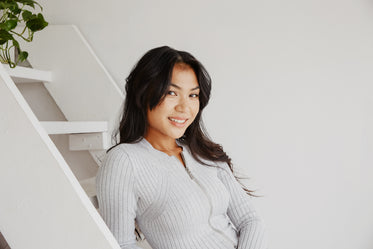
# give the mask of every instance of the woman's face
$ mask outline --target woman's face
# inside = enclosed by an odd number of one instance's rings
[[[174,66],[172,73],[171,84],[164,99],[152,110],[148,110],[147,114],[148,122],[148,128],[146,137],[152,136],[158,139],[176,139],[183,136],[187,128],[194,120],[199,111],[199,93],[200,91],[198,81],[194,70],[189,66],[180,62]]]

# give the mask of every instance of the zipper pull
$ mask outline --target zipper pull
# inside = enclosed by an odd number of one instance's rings
[[[183,152],[180,153],[182,154],[180,154],[184,163],[185,166],[184,167],[186,171],[191,179],[195,179],[194,178],[190,170],[187,166],[185,158]]]
[[[195,179],[194,178],[191,172],[188,167],[185,166],[185,169],[191,179]]]

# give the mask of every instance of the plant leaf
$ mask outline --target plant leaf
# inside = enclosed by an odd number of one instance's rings
[[[18,60],[21,62],[27,59],[28,55],[28,52],[24,51],[23,51],[21,52],[20,52],[18,56]]]
[[[25,10],[22,12],[22,17],[25,22],[26,22],[31,19],[33,14],[32,13],[31,11]]]
[[[13,39],[12,42],[15,47],[19,49],[20,49],[19,44],[17,40]]]
[[[36,1],[30,0],[15,0],[25,5],[32,6],[30,7],[35,8],[35,4],[39,5]]]
[[[0,9],[6,9],[7,8],[7,4],[6,3],[1,1],[0,4]]]
[[[1,15],[3,19],[0,23],[0,50],[2,53],[1,60],[9,64],[10,67],[15,67],[18,63],[23,61],[28,58],[28,52],[20,50],[19,42],[14,38],[21,38],[27,41],[32,41],[32,39],[34,32],[39,31],[45,28],[48,24],[41,13],[37,14],[31,9],[35,9],[36,5],[39,6],[41,11],[43,10],[42,6],[34,0],[0,0],[0,9]],[[11,31],[17,27],[18,23],[23,23],[26,25],[28,37],[23,32],[16,37],[12,35],[13,31]],[[10,55],[13,50],[17,51],[18,53],[17,61],[13,62]],[[12,42],[10,45],[10,40]]]
[[[19,14],[21,11],[21,10],[18,5],[17,2],[13,1],[9,3],[8,7],[11,12],[15,15]]]
[[[10,12],[8,12],[8,18],[6,19],[17,19],[17,17],[14,13]]]
[[[13,19],[11,19],[7,20],[3,25],[3,29],[6,31],[9,31],[13,29],[17,26],[17,20]]]
[[[1,29],[0,30],[0,45],[4,44],[8,41],[13,39],[13,37],[8,31]]]
[[[43,15],[39,13],[36,17],[34,15],[30,20],[26,22],[26,26],[32,31],[34,32],[39,31],[45,28],[48,24],[49,23],[45,21]]]

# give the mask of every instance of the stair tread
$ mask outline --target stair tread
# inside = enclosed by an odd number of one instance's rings
[[[50,71],[24,67],[18,66],[14,68],[4,67],[7,69],[6,70],[15,82],[16,83],[26,83],[45,82],[51,82],[52,80],[52,72]]]
[[[93,197],[96,196],[96,177],[90,177],[92,178],[85,179],[80,181],[80,183],[82,187],[85,191],[86,193],[89,197]]]

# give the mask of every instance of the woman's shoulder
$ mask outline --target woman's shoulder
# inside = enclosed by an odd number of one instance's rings
[[[109,149],[103,159],[102,164],[99,171],[108,172],[114,172],[121,171],[124,169],[128,170],[133,171],[141,165],[141,161],[138,159],[141,158],[146,157],[146,153],[139,142],[134,143],[124,143],[118,144]]]
[[[146,149],[144,145],[143,144],[142,140],[132,143],[121,143],[114,146],[107,151],[107,155],[122,155],[130,158],[133,157],[140,156],[144,156],[144,154],[146,151]]]
[[[146,161],[151,160],[152,154],[148,144],[147,143],[144,139],[131,143],[121,143],[114,146],[106,152],[105,161],[116,160],[116,159],[125,160],[131,163],[132,164],[141,164],[145,162]]]

